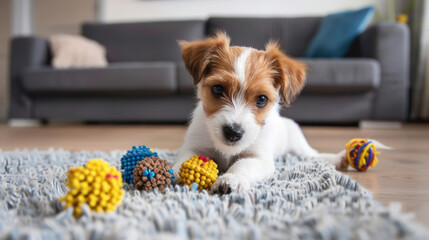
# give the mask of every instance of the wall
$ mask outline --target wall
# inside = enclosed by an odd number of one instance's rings
[[[316,16],[342,10],[359,8],[364,6],[373,5],[377,7],[378,11],[377,17],[383,19],[387,19],[388,13],[387,4],[391,0],[361,0],[357,1],[339,0],[177,0],[173,1],[169,0],[157,0],[153,1],[147,0],[99,0],[103,8],[102,20],[106,22],[150,21],[155,20],[198,19],[205,19],[210,16]]]
[[[93,21],[95,18],[94,8],[95,4],[95,0],[60,0],[62,1],[54,0],[36,0],[33,7],[34,15],[34,34],[41,36],[48,36],[57,33],[61,33],[80,34],[80,26],[82,22],[89,21]]]

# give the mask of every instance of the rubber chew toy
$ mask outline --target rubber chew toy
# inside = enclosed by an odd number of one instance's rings
[[[90,209],[99,212],[103,211],[108,212],[115,210],[116,206],[120,204],[124,191],[121,189],[122,185],[122,178],[121,173],[114,167],[110,167],[109,163],[100,159],[91,159],[83,168],[83,166],[71,168],[67,174],[68,181],[66,185],[70,188],[66,195],[59,200],[66,203],[65,208],[73,207],[73,213],[75,217],[80,217],[82,213],[81,207],[83,203],[87,203]]]
[[[133,171],[137,164],[139,162],[145,158],[148,157],[155,156],[153,157],[158,157],[157,153],[151,149],[145,146],[133,146],[131,150],[127,151],[127,153],[122,156],[121,161],[121,168],[123,171],[123,181],[129,184],[133,184]]]
[[[375,144],[367,139],[355,138],[346,144],[346,155],[348,162],[351,166],[359,171],[366,171],[370,167],[375,167],[378,162],[376,155],[380,154],[376,150]]]
[[[201,191],[202,189],[209,190],[214,182],[215,182],[218,176],[218,172],[217,165],[214,161],[209,159],[209,158],[202,155],[199,156],[195,155],[188,160],[184,162],[181,166],[179,173],[179,182],[188,186],[191,187],[193,183],[198,184],[198,187]]]
[[[163,190],[169,185],[173,182],[174,177],[173,170],[169,164],[164,160],[163,160],[158,157],[151,156],[153,157],[145,157],[142,161],[138,162],[133,172],[133,180],[135,189],[140,190],[152,190],[156,188]]]

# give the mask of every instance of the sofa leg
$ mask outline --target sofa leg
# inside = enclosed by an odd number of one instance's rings
[[[41,119],[40,122],[41,125],[45,126],[49,124],[49,120],[47,119]]]
[[[359,127],[362,129],[399,129],[403,127],[403,126],[402,122],[396,121],[379,121],[367,120],[363,120],[359,122]]]
[[[43,120],[33,119],[10,119],[8,122],[9,127],[37,127],[42,126],[43,122]]]

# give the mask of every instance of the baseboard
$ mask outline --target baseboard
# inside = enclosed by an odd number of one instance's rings
[[[8,125],[11,127],[38,127],[42,125],[42,123],[40,120],[28,119],[11,119],[8,121]]]
[[[396,121],[371,121],[365,120],[359,122],[359,127],[363,129],[401,129],[403,125],[402,122]]]

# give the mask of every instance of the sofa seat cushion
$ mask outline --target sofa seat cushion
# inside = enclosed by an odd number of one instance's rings
[[[177,92],[176,65],[174,62],[138,62],[134,63],[120,63],[110,64],[105,68],[91,68],[59,69],[47,68],[27,70],[22,77],[22,84],[25,90],[31,93],[45,93],[49,92],[54,93],[84,93],[88,92],[93,93],[111,93],[120,94],[133,92],[140,94],[172,94]]]
[[[303,94],[349,94],[367,92],[378,88],[380,81],[380,67],[378,61],[371,59],[349,59],[300,59],[308,65],[308,67],[306,84],[303,90]]]

